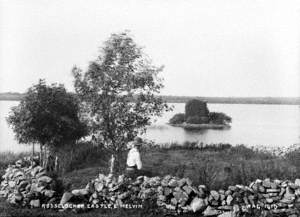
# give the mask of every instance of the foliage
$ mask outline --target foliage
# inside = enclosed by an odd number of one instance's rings
[[[188,118],[187,116],[186,123],[191,124],[204,124],[208,123],[208,119],[207,117],[193,116],[189,116]]]
[[[126,146],[125,144],[139,134],[145,132],[146,126],[151,124],[151,117],[161,115],[163,111],[168,110],[168,106],[161,98],[156,96],[160,91],[163,86],[162,79],[158,77],[158,73],[162,71],[162,67],[157,67],[152,65],[150,60],[146,57],[127,32],[117,34],[112,34],[101,49],[98,58],[90,63],[86,72],[83,74],[81,69],[74,67],[73,72],[75,80],[75,89],[81,101],[82,109],[89,124],[93,136],[97,141],[101,142],[105,141],[105,145],[116,153],[122,151]]]
[[[179,114],[175,114],[169,121],[170,124],[180,124],[184,122],[185,122],[185,114],[183,113],[177,113]]]
[[[185,106],[185,110],[186,120],[189,117],[197,116],[202,117],[208,117],[209,111],[207,107],[207,103],[203,101],[195,99],[192,99],[187,102]]]
[[[211,123],[218,124],[228,124],[232,122],[232,118],[227,115],[223,113],[217,112],[210,112],[209,115],[209,120]]]
[[[39,143],[41,147],[45,146],[51,150],[59,149],[63,145],[69,144],[83,137],[86,133],[86,127],[79,117],[79,106],[77,101],[73,94],[67,92],[63,85],[53,84],[47,86],[44,80],[39,80],[39,83],[28,89],[25,96],[18,105],[12,108],[7,119],[7,121],[14,131],[16,139],[20,143],[30,144],[31,143]]]

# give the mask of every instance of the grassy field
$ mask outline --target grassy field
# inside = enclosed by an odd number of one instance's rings
[[[300,150],[295,150],[284,155],[277,156],[271,152],[255,150],[242,145],[233,147],[228,144],[221,144],[206,146],[198,146],[192,143],[186,143],[185,145],[171,144],[161,147],[154,145],[142,148],[141,152],[144,168],[146,174],[155,176],[157,175],[162,176],[169,174],[181,177],[188,177],[193,181],[194,185],[203,184],[207,185],[211,189],[221,189],[233,184],[248,184],[256,179],[273,178],[294,180],[295,178],[299,178],[300,170]],[[107,173],[109,154],[101,148],[86,145],[79,148],[73,154],[72,161],[68,166],[67,171],[62,178],[65,183],[71,183],[71,188],[81,188],[85,187],[89,180],[93,179],[100,173]],[[146,210],[94,210],[90,212],[82,214],[74,214],[71,212],[65,212],[61,213],[52,210],[11,208],[2,200],[0,203],[0,212],[10,217],[15,216],[69,216],[67,217],[77,216],[152,216],[151,212]],[[17,156],[11,154],[4,158],[0,157],[2,167],[23,155]],[[126,158],[126,153],[124,153],[123,160]]]

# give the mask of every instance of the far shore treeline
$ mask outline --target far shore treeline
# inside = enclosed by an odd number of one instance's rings
[[[177,96],[163,95],[162,98],[168,103],[185,103],[190,100],[192,99],[196,99],[200,100],[205,101],[208,103],[232,104],[273,104],[294,105],[300,105],[300,97],[208,97],[186,96]],[[18,101],[22,99],[24,95],[25,94],[14,92],[7,92],[3,93],[0,93],[0,101]]]

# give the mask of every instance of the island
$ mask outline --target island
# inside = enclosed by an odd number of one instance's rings
[[[193,99],[188,101],[185,105],[185,113],[180,113],[176,114],[170,119],[168,124],[175,127],[181,127],[187,130],[191,130],[212,129],[226,129],[230,128],[230,123],[232,122],[232,118],[224,113],[220,112],[209,112],[206,101],[195,99]]]

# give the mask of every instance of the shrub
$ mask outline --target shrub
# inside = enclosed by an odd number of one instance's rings
[[[209,111],[207,107],[207,103],[203,101],[195,99],[191,99],[193,100],[188,101],[185,106],[185,114],[186,118],[194,116],[204,117],[208,117]]]
[[[185,122],[185,114],[181,113],[177,113],[179,114],[175,114],[169,121],[170,124],[180,124],[184,122]]]
[[[208,117],[193,116],[189,116],[188,118],[187,116],[186,123],[193,124],[203,124],[208,123],[209,120]]]
[[[210,112],[208,116],[209,117],[209,121],[212,123],[217,124],[226,124],[231,123],[232,119],[231,117],[223,113],[215,112]]]

